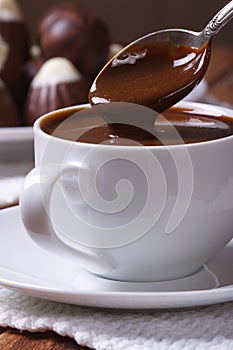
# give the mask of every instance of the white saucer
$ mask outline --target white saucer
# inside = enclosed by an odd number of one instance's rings
[[[112,281],[92,275],[75,264],[71,264],[63,259],[44,251],[29,238],[22,225],[18,206],[0,211],[0,232],[1,236],[0,253],[0,285],[35,296],[55,301],[79,305],[112,308],[143,309],[170,308],[188,307],[199,306],[231,301],[233,300],[233,240],[202,269],[192,276],[175,281],[155,283],[131,283]]]

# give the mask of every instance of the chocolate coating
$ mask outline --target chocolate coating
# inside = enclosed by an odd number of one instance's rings
[[[38,28],[38,36],[40,45],[45,59],[58,56],[62,56],[67,58],[74,63],[78,70],[85,76],[91,79],[96,75],[106,62],[108,54],[110,40],[108,31],[104,23],[95,15],[79,4],[69,2],[65,2],[57,5],[44,14],[39,23]]]
[[[61,83],[55,85],[51,85],[39,87],[31,87],[28,93],[25,105],[25,114],[24,116],[26,125],[32,125],[38,117],[51,111],[65,107],[86,103],[89,89],[89,84],[84,80],[75,82]]]

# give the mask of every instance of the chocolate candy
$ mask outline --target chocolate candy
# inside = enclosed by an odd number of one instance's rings
[[[25,106],[25,121],[26,125],[32,125],[38,117],[51,111],[57,109],[73,105],[81,104],[87,102],[87,100],[89,85],[88,81],[79,73],[74,65],[67,59],[63,57],[57,57],[48,60],[44,63],[32,81],[29,90]]]
[[[38,32],[39,43],[41,47],[45,59],[58,56],[62,56],[67,58],[74,63],[78,70],[85,76],[91,79],[96,75],[106,62],[108,56],[110,39],[108,31],[104,23],[94,14],[79,4],[69,2],[65,2],[57,5],[44,14],[39,23]]]
[[[11,49],[12,53],[12,56],[16,56],[17,60],[18,58],[21,63],[28,59],[29,55],[29,35],[25,20],[20,8],[18,4],[15,0],[0,0],[0,33]]]
[[[28,59],[29,55],[29,36],[24,17],[16,0],[0,0],[0,33],[1,37],[0,44],[0,51],[4,50],[5,54],[4,57],[4,61],[0,67],[0,77],[6,85],[13,99],[18,107],[19,109],[22,103],[23,93],[21,87],[21,66],[24,61]]]
[[[15,102],[17,103],[19,101],[21,93],[20,90],[20,84],[21,66],[20,62],[16,56],[13,53],[10,46],[9,45],[1,35],[0,36],[0,79],[6,84],[7,88]]]

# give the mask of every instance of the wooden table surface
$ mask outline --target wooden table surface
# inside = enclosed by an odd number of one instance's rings
[[[209,85],[208,93],[202,100],[202,102],[208,101],[214,104],[218,103],[229,107],[233,106],[233,46],[221,46],[213,45],[211,59],[209,67],[205,77]],[[24,331],[22,332],[15,329],[0,327],[0,350],[32,350],[30,349],[39,350],[67,350],[88,349],[79,346],[74,340],[67,337],[60,336],[52,332],[36,333],[32,333]]]

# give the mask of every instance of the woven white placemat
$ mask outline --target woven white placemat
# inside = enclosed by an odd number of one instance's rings
[[[233,350],[233,303],[228,303],[193,309],[173,310],[160,310],[148,312],[135,311],[135,312],[116,310],[105,310],[67,305],[27,296],[18,292],[5,289],[0,289],[0,325],[14,327],[20,330],[39,331],[52,330],[63,336],[68,336],[75,339],[78,344],[99,350],[198,350]]]

